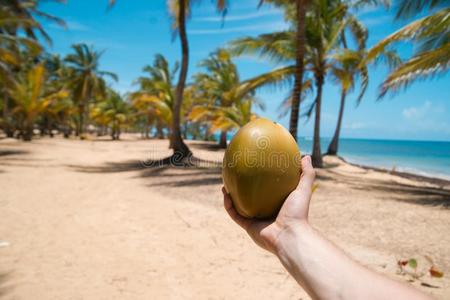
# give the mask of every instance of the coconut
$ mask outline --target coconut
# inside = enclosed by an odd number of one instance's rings
[[[235,134],[226,150],[224,157],[222,174],[225,187],[231,198],[235,208],[240,215],[249,218],[270,218],[276,216],[286,198],[297,186],[300,178],[301,170],[301,156],[299,148],[293,137],[282,125],[264,118],[257,118],[244,126]]]

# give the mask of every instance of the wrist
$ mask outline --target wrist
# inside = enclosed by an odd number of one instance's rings
[[[275,253],[280,259],[286,254],[286,250],[293,247],[294,245],[298,244],[299,240],[307,235],[313,231],[312,227],[307,220],[297,221],[291,222],[281,228],[279,233],[278,233],[275,245]]]

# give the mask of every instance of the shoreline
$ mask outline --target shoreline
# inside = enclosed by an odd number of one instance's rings
[[[379,167],[373,166],[352,162],[343,157],[338,155],[339,156],[335,156],[340,159],[347,164],[367,170],[370,170],[388,174],[408,179],[412,180],[425,182],[433,184],[438,185],[442,188],[446,188],[446,186],[450,186],[450,180],[435,176],[431,175],[414,174],[410,172],[404,171],[390,170],[386,168]]]
[[[424,174],[417,174],[410,171],[397,170],[393,170],[385,167],[369,165],[367,164],[355,162],[350,161],[349,159],[340,155],[334,156],[344,162],[344,163],[367,170],[370,170],[392,175],[412,180],[426,182],[432,184],[438,185],[442,188],[450,189],[450,179],[440,177],[439,175],[432,174],[430,173],[426,175]],[[206,145],[211,146],[206,148],[204,146],[194,147],[198,150],[209,151],[214,148],[214,152],[218,150],[226,150],[224,149],[216,148],[216,142],[209,141],[195,140],[188,139],[185,141],[192,145]],[[130,137],[134,137],[130,140],[140,140],[145,141],[162,140],[160,139],[142,139],[134,134],[132,133],[128,133],[123,136],[124,138],[116,142],[129,140]],[[0,135],[0,140],[8,140],[9,138]],[[96,137],[92,140],[103,140]],[[325,153],[324,152],[323,157],[330,156]],[[41,140],[43,138],[36,138],[35,141]],[[222,163],[222,158],[217,162]],[[91,141],[89,138],[85,141]],[[70,141],[75,139],[67,139]],[[168,139],[161,139],[166,141]],[[17,140],[12,138],[11,140]],[[74,140],[78,141],[77,139]]]

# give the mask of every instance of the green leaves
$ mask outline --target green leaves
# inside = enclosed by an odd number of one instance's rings
[[[91,112],[91,118],[97,123],[102,126],[114,127],[118,128],[125,125],[129,119],[130,115],[129,116],[130,107],[128,103],[116,92],[109,88],[105,96],[100,102],[96,103]]]
[[[196,122],[200,121],[207,122],[210,126],[210,131],[238,129],[250,121],[255,116],[252,112],[252,106],[256,104],[263,110],[263,107],[254,95],[255,90],[263,86],[270,84],[275,84],[291,77],[293,72],[291,67],[279,69],[244,81],[240,81],[240,77],[236,66],[231,60],[232,56],[228,50],[220,49],[211,54],[199,64],[206,70],[195,75],[194,74],[195,84],[193,85],[194,95],[203,103],[199,103],[193,107],[188,117],[192,121]]]
[[[368,57],[369,60],[384,51],[392,44],[401,41],[408,41],[413,42],[416,50],[412,57],[401,64],[392,72],[388,76],[380,88],[380,97],[384,96],[389,91],[397,92],[400,88],[405,88],[414,81],[423,79],[432,78],[438,75],[444,74],[450,66],[450,8],[444,8],[432,14],[412,22],[382,40],[369,50]],[[418,2],[410,0],[405,2]]]
[[[408,266],[412,268],[413,269],[417,269],[417,260],[413,258],[412,258],[408,260]]]
[[[430,256],[424,255],[425,261],[421,258],[417,259],[416,258],[402,259],[397,261],[398,268],[398,274],[410,277],[411,282],[416,280],[420,281],[423,286],[432,287],[439,287],[435,285],[423,281],[427,274],[432,278],[441,278],[445,275],[442,271],[437,268]]]
[[[80,104],[85,105],[96,97],[104,96],[106,92],[106,85],[103,77],[108,76],[117,81],[117,75],[110,72],[99,70],[99,61],[102,55],[102,52],[97,51],[91,46],[84,44],[74,44],[72,47],[73,53],[67,55],[64,60],[66,62],[71,73],[69,85],[71,87],[75,101]]]
[[[380,90],[380,97],[384,96],[389,91],[396,91],[403,87],[404,89],[415,80],[429,78],[441,74],[447,71],[450,65],[450,43],[447,44],[434,50],[427,51],[417,55],[402,64],[391,73],[383,83]]]

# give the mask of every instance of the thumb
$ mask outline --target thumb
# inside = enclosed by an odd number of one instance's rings
[[[295,219],[307,219],[308,215],[310,201],[313,188],[313,184],[315,176],[315,172],[312,166],[310,157],[307,156],[302,159],[301,163],[302,167],[302,172],[299,184],[296,188],[287,198],[281,209],[279,214],[280,220]]]
[[[301,191],[304,196],[310,198],[313,190],[313,185],[315,177],[315,171],[312,165],[311,158],[310,156],[306,156],[302,158],[301,163],[301,177],[298,185],[296,189],[296,190]]]

